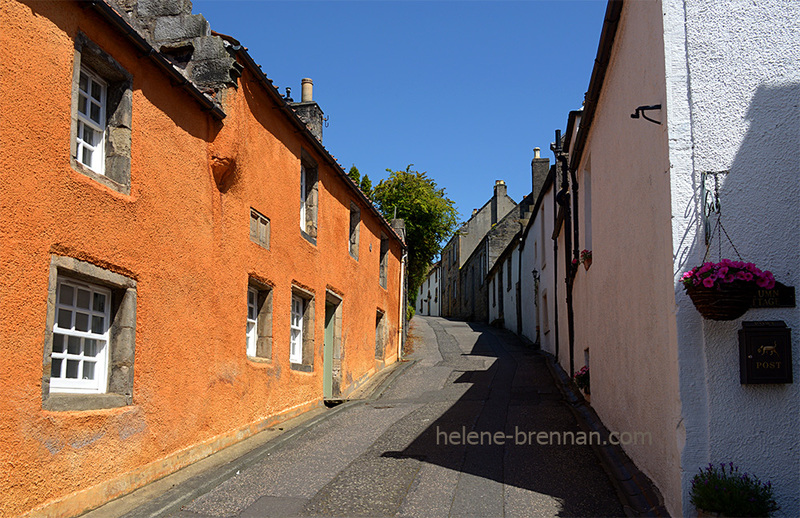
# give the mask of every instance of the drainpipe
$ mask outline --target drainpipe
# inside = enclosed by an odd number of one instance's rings
[[[574,316],[572,294],[574,275],[576,270],[573,264],[572,221],[570,202],[570,191],[569,170],[567,153],[563,152],[561,145],[561,131],[556,129],[556,141],[554,150],[556,161],[560,163],[562,175],[561,189],[556,196],[556,201],[562,208],[564,212],[563,226],[565,241],[564,255],[566,268],[566,297],[568,328],[569,370],[570,377],[574,372]]]
[[[554,302],[554,331],[555,353],[556,361],[560,364],[559,348],[560,344],[559,328],[558,299],[558,286],[559,282],[558,271],[558,236],[552,235],[553,243],[553,292],[552,299]],[[555,195],[555,179],[553,185],[554,194],[553,201],[553,224],[554,230],[557,223],[558,213],[558,201]],[[556,140],[560,142],[560,131],[556,130]],[[557,178],[558,166],[557,160],[555,166],[555,178]],[[555,150],[555,144],[552,149]]]
[[[403,356],[404,328],[405,330],[405,306],[404,302],[405,294],[405,287],[404,283],[405,279],[405,268],[408,255],[407,251],[404,250],[402,254],[399,284],[399,295],[398,334],[398,349],[397,356],[398,360],[402,360]]]

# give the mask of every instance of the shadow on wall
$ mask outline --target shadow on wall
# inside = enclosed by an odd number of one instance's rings
[[[688,481],[698,468],[710,462],[734,462],[763,479],[772,481],[778,502],[786,516],[800,516],[800,505],[796,497],[800,490],[800,454],[795,447],[800,436],[800,388],[797,384],[769,385],[741,385],[739,381],[738,337],[736,332],[741,326],[740,321],[728,322],[702,321],[690,303],[679,307],[683,349],[681,365],[683,412],[686,422],[686,449],[683,454],[684,476],[684,498],[688,498]],[[713,235],[707,261],[717,261],[721,258],[738,259],[737,249],[743,259],[773,273],[777,281],[793,287],[800,284],[797,254],[800,244],[800,157],[800,84],[776,84],[763,83],[755,90],[746,115],[747,128],[739,148],[730,163],[721,163],[714,170],[730,169],[719,181],[719,198],[723,225],[735,246],[735,250],[723,233]],[[797,308],[751,309],[742,318],[749,321],[784,320],[793,331],[793,351],[798,351],[800,320]],[[686,247],[677,267],[681,273],[700,263],[705,250],[703,231],[699,229],[693,246]],[[701,207],[701,169],[695,172],[695,195],[686,210],[686,216],[693,215],[683,243],[691,239],[692,233],[701,223],[701,214],[693,213]],[[800,354],[795,354],[793,360],[795,379],[800,371]],[[675,289],[680,301],[684,291],[679,281]],[[706,184],[713,198],[714,181],[712,177]],[[710,230],[714,228],[716,216],[712,214]]]

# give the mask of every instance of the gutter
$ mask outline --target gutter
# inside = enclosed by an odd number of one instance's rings
[[[146,56],[159,68],[169,76],[171,80],[185,91],[198,102],[203,110],[209,112],[216,120],[220,121],[227,117],[225,113],[218,105],[178,71],[174,67],[171,63],[146,41],[120,14],[104,1],[100,0],[79,0],[83,8],[91,8],[113,26],[125,34],[127,38],[140,52]]]

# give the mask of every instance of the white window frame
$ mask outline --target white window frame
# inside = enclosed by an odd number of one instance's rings
[[[109,355],[111,291],[104,287],[67,278],[58,278],[57,285],[54,324],[53,327],[53,345],[51,357],[50,393],[71,393],[102,394],[107,392]],[[78,362],[78,378],[66,378],[68,362]],[[85,347],[88,340],[94,340],[97,344],[98,349],[94,357],[85,355]],[[78,291],[89,292],[89,300],[88,307],[78,307]],[[87,364],[94,364],[94,374],[92,379],[84,379],[82,375]],[[85,330],[80,330],[76,326],[79,314],[86,318]],[[105,299],[102,309],[95,309],[96,295],[101,295]],[[63,299],[65,287],[72,289],[72,296],[68,302]],[[79,348],[77,354],[69,351],[69,342],[77,343]],[[98,330],[96,319],[101,319]],[[69,320],[68,328],[66,324],[64,316]]]
[[[291,331],[290,346],[290,363],[303,364],[303,337],[304,313],[306,301],[301,297],[297,295],[292,295],[291,302],[291,318],[290,327]]]
[[[81,66],[78,87],[78,106],[77,115],[78,123],[76,135],[76,143],[77,149],[76,160],[98,174],[105,175],[105,156],[107,96],[108,85],[100,76],[85,66]],[[100,134],[99,142],[93,145],[83,138],[86,125],[91,130]],[[100,87],[100,99],[96,99],[91,92],[83,88],[80,80],[85,75],[87,79],[87,87],[90,91],[95,83]],[[99,110],[99,122],[91,118],[91,106],[97,106]],[[87,151],[90,156],[89,160],[85,160],[84,155]],[[82,104],[87,113],[80,110]]]
[[[307,221],[307,174],[305,166],[301,165],[300,188],[300,222],[299,222],[301,230],[305,232],[307,227],[306,225]]]
[[[258,290],[250,286],[247,291],[247,321],[246,328],[246,354],[250,357],[256,357],[257,353],[258,329]]]

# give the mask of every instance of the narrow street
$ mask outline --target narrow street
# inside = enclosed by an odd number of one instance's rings
[[[325,516],[622,516],[624,510],[603,468],[589,445],[553,444],[554,432],[581,432],[549,372],[544,357],[522,346],[513,335],[487,326],[430,317],[415,317],[413,327],[416,338],[412,362],[399,375],[390,377],[371,399],[349,402],[326,411],[325,418],[197,496],[198,481],[190,481],[126,515],[131,517],[146,516],[204,517]],[[539,432],[548,432],[549,444],[534,439]]]

